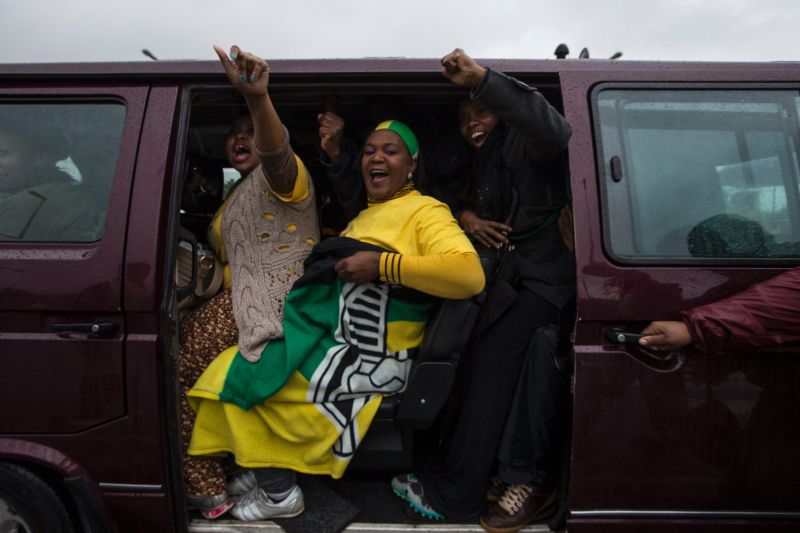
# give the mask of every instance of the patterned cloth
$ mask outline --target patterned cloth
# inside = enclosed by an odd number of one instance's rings
[[[189,393],[190,401],[198,413],[189,453],[204,455],[232,452],[241,466],[287,468],[306,473],[341,477],[371,422],[383,395],[404,390],[413,355],[420,343],[431,304],[431,298],[415,291],[382,284],[363,284],[345,283],[336,276],[333,266],[338,259],[359,251],[380,251],[378,247],[341,237],[327,240],[316,247],[306,263],[304,276],[295,284],[287,299],[284,317],[284,338],[270,341],[257,362],[248,362],[233,346],[214,360]]]
[[[234,320],[231,299],[231,291],[228,289],[221,292],[187,315],[181,321],[179,367],[181,391],[181,434],[184,445],[182,465],[187,494],[206,496],[221,493],[224,489],[225,479],[220,460],[214,457],[193,457],[186,453],[191,438],[195,415],[187,400],[188,391],[215,357],[228,347],[236,344],[238,331]]]

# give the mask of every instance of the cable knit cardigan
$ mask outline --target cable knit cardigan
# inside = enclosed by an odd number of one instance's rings
[[[282,322],[284,301],[291,286],[303,274],[303,262],[319,239],[319,230],[312,182],[302,161],[296,157],[290,146],[288,132],[284,131],[284,142],[280,148],[271,153],[259,153],[263,162],[234,190],[222,217],[221,230],[231,271],[232,300],[234,315],[239,332],[239,350],[244,357],[253,362],[258,360],[267,342],[283,336]],[[277,194],[269,188],[264,172],[274,176],[296,175],[294,190],[287,197]]]

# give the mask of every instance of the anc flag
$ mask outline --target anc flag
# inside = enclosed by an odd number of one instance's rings
[[[193,456],[229,452],[235,454],[237,463],[247,467],[281,467],[307,473],[341,476],[370,424],[383,395],[403,391],[412,361],[421,342],[426,320],[432,304],[430,297],[415,291],[386,284],[357,284],[341,281],[332,268],[338,259],[362,250],[385,251],[374,246],[341,236],[318,243],[306,262],[304,275],[295,283],[287,298],[284,310],[284,338],[269,341],[258,362],[249,362],[241,356],[235,346],[220,354],[204,373],[189,393],[190,402],[198,413],[189,451]]]

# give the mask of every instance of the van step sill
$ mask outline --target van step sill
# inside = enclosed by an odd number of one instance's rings
[[[413,531],[417,533],[432,532],[485,532],[478,524],[387,524],[365,523],[352,523],[343,531],[362,533],[388,533]],[[278,525],[270,521],[264,521],[248,523],[236,520],[218,520],[212,521],[208,520],[194,519],[189,524],[189,533],[242,533],[267,532],[276,532],[283,531]],[[548,532],[549,528],[544,524],[536,524],[525,528],[519,531],[526,532]]]

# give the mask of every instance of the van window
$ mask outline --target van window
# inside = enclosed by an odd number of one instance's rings
[[[91,242],[101,238],[125,119],[125,106],[116,102],[85,102],[63,103],[0,101],[0,241]]]
[[[749,258],[800,257],[800,192],[798,185],[798,90],[706,90],[688,89],[654,90],[638,88],[599,90],[594,101],[595,126],[599,142],[598,151],[603,199],[605,245],[610,254],[623,262],[652,262],[653,258],[673,258],[680,262],[690,262],[704,258]]]

